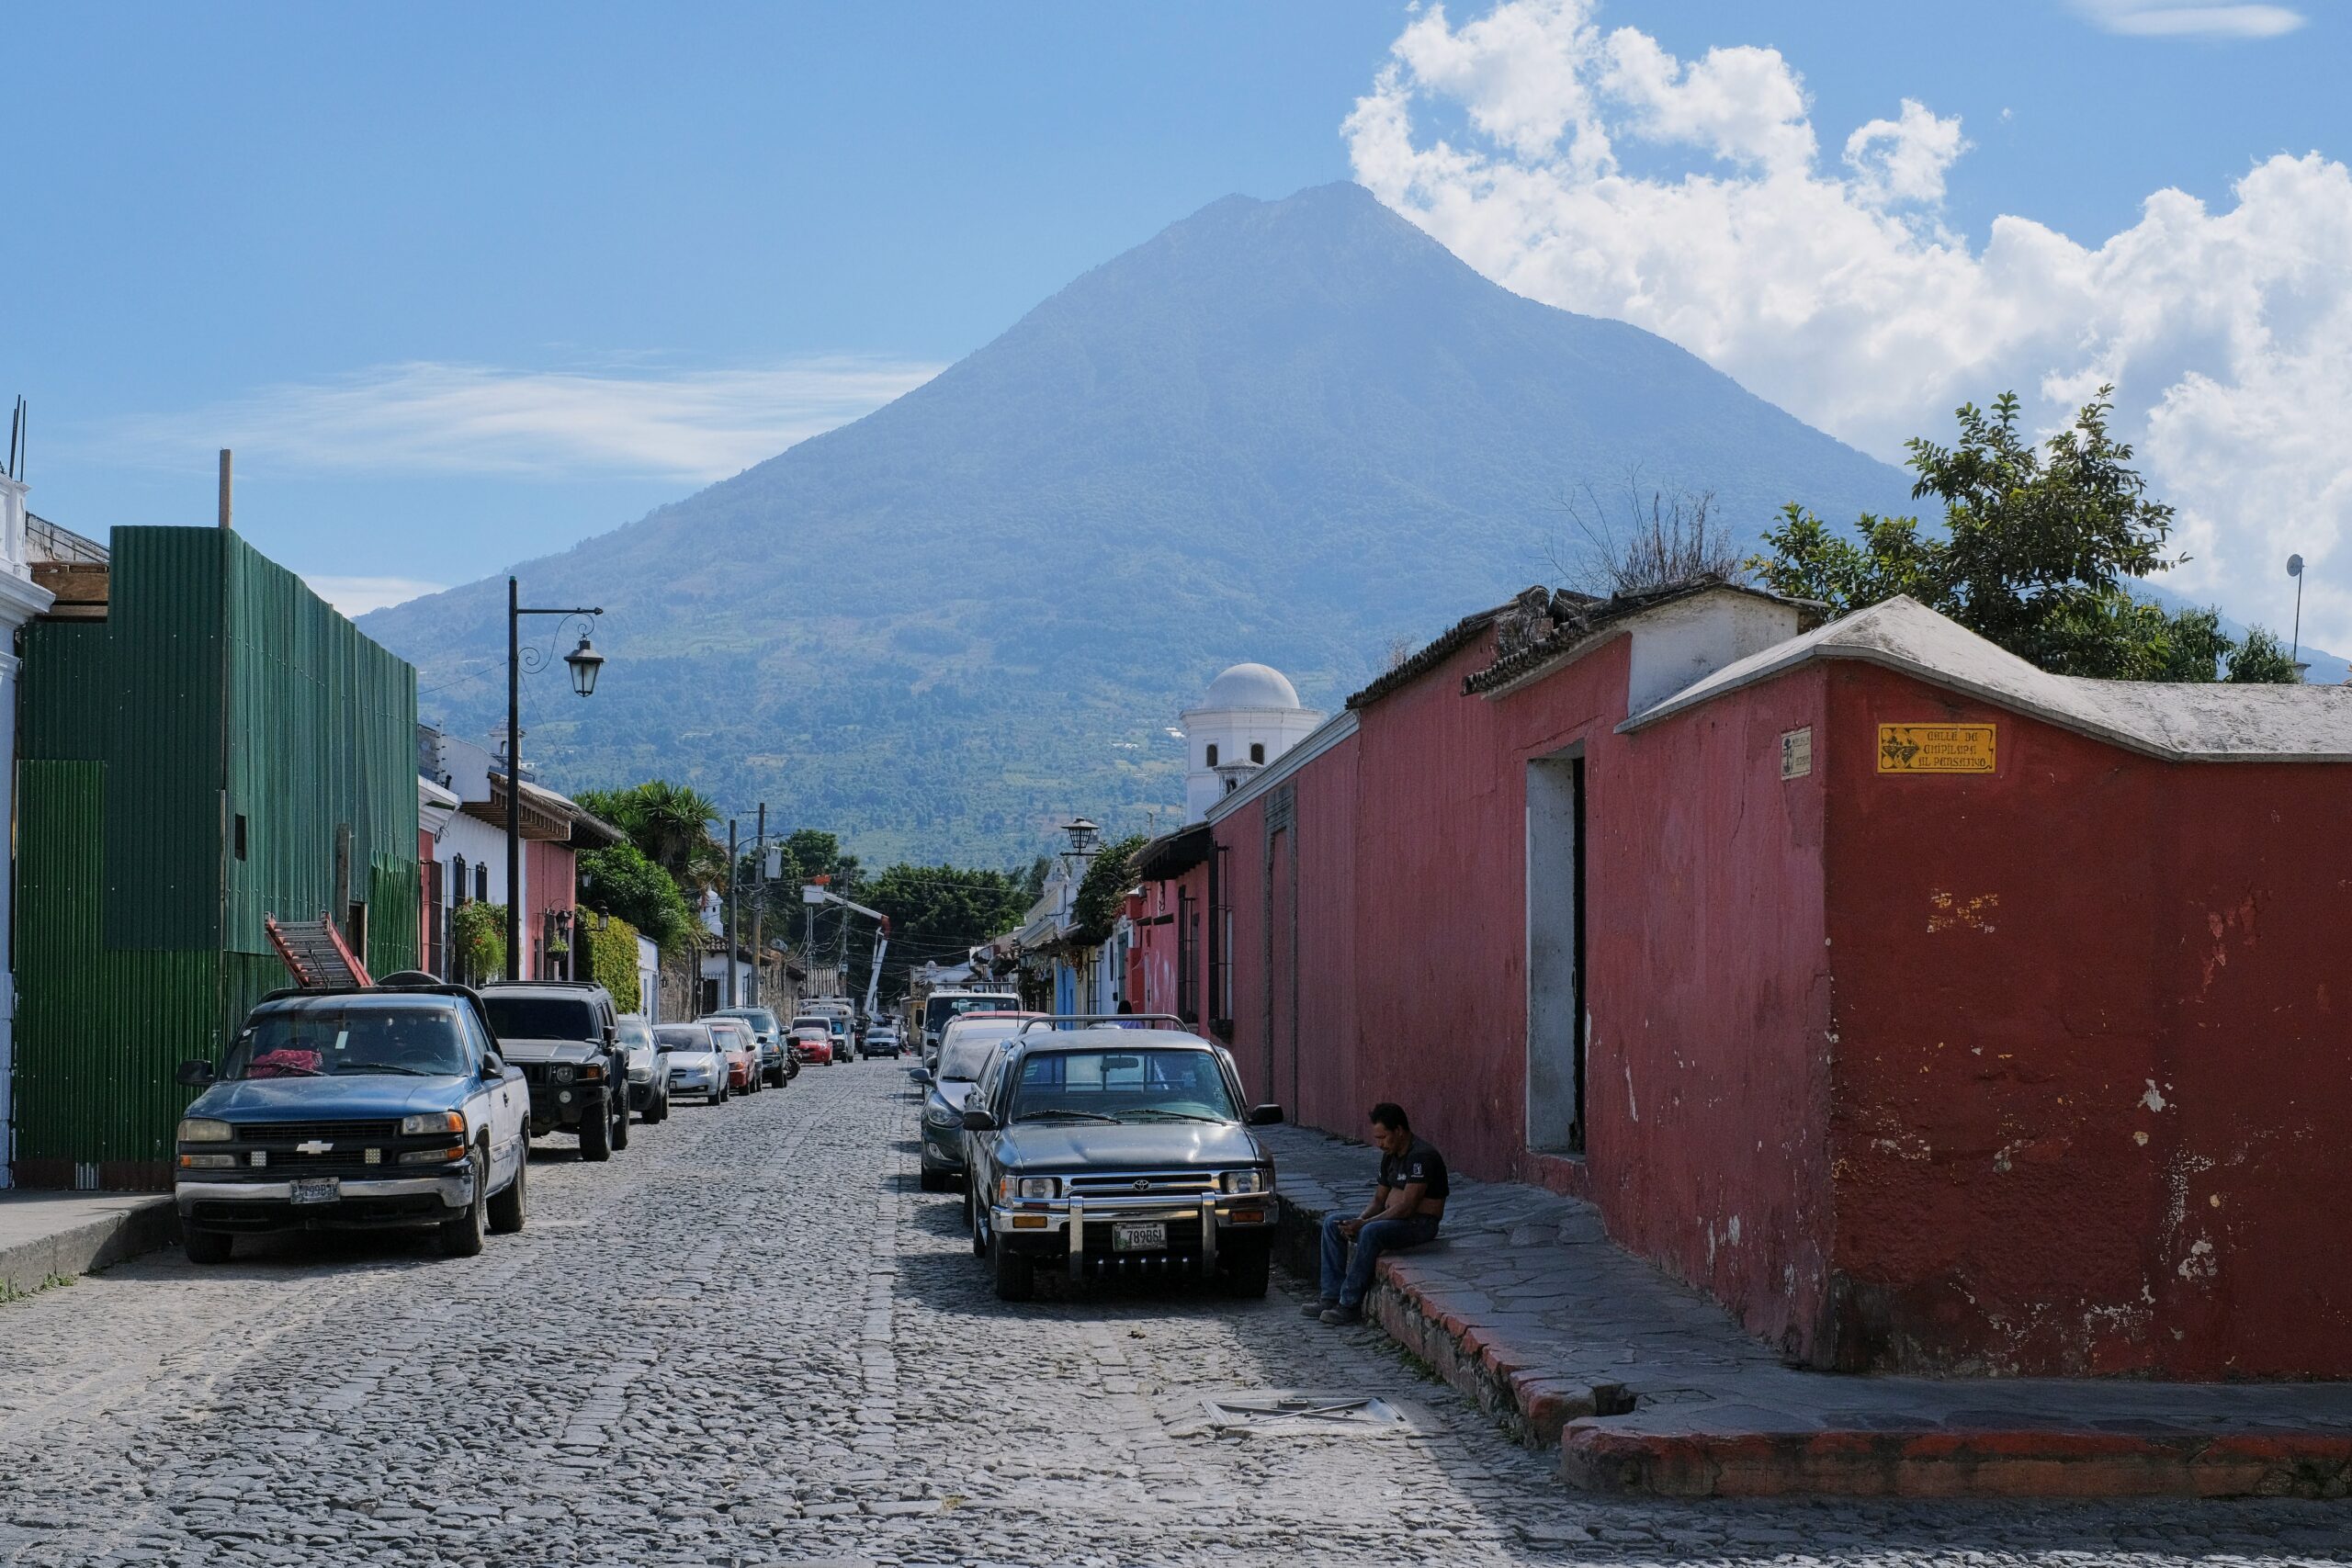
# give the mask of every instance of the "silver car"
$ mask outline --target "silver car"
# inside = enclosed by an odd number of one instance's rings
[[[617,1021],[618,1038],[626,1055],[630,1108],[648,1124],[665,1121],[670,1110],[670,1087],[666,1060],[658,1048],[650,1023],[642,1014],[622,1014]]]
[[[727,1060],[707,1025],[699,1022],[657,1024],[652,1028],[657,1049],[668,1068],[668,1086],[671,1095],[698,1095],[712,1103],[723,1103],[729,1096]]]

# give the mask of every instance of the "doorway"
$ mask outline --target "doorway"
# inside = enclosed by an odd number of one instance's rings
[[[1581,743],[1528,764],[1526,806],[1527,1144],[1532,1150],[1578,1155],[1585,1149],[1586,1051],[1589,1024],[1586,983],[1586,784],[1584,750]]]

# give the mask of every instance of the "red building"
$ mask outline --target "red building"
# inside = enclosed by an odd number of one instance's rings
[[[1631,600],[1530,599],[1462,622],[1215,807],[1196,875],[1206,918],[1196,982],[1250,1084],[1309,1123],[1354,1133],[1373,1100],[1396,1098],[1466,1174],[1535,1181],[1590,1196],[1619,1242],[1714,1292],[1752,1331],[1823,1367],[2015,1373],[2137,1372],[2175,1377],[2352,1376],[2352,1252],[2335,1245],[2324,1193],[2352,1181],[2352,968],[2343,941],[2352,892],[2352,691],[2099,682],[2048,676],[1905,599],[1799,636],[1798,605],[1713,584]]]

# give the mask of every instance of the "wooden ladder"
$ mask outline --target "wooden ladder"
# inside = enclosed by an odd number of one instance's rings
[[[272,916],[264,919],[270,941],[301,988],[309,989],[339,987],[367,987],[374,984],[363,963],[354,954],[331,919],[322,913],[316,920],[280,923]]]

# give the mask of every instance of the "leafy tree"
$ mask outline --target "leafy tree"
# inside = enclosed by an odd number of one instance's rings
[[[639,931],[628,921],[616,917],[595,921],[583,935],[588,943],[591,976],[611,993],[617,1011],[639,1012],[641,1001],[637,942]]]
[[[469,984],[503,976],[507,959],[506,906],[471,899],[453,909],[450,919],[450,940],[458,976]]]
[[[626,921],[656,942],[665,953],[675,953],[690,940],[696,926],[693,913],[675,880],[632,842],[582,852],[577,858],[580,904],[588,908]]]
[[[2266,653],[2243,658],[2211,610],[2167,611],[2134,596],[2125,585],[2181,563],[2165,554],[2175,510],[2147,495],[2146,482],[2130,465],[2133,450],[2109,434],[2112,387],[2104,387],[2042,450],[2018,431],[2018,399],[2005,391],[1987,412],[1969,404],[1959,409],[1960,442],[1949,449],[1921,436],[1907,443],[1916,498],[1937,497],[1947,506],[1943,535],[1923,534],[1918,518],[1862,515],[1849,539],[1794,502],[1763,538],[1773,552],[1747,563],[1775,592],[1821,601],[1838,615],[1905,593],[2041,668],[2063,674],[2114,679],[2211,681],[2228,658],[2233,680],[2292,680],[2294,671]],[[2256,629],[2271,654],[2277,639]]]
[[[887,867],[855,897],[888,916],[892,926],[891,948],[885,961],[881,995],[903,995],[910,969],[923,962],[958,963],[967,949],[1012,927],[1034,900],[1025,891],[1021,878],[1000,871],[900,863]]]
[[[671,874],[683,893],[694,897],[723,883],[727,857],[710,835],[710,825],[718,818],[718,808],[707,797],[690,787],[654,779],[619,791],[582,791],[576,798],[587,809],[621,829],[642,853]]]
[[[1094,856],[1073,900],[1071,940],[1090,946],[1108,939],[1118,917],[1121,902],[1135,884],[1133,859],[1148,840],[1137,833],[1102,846]]]
[[[2244,683],[2299,683],[2302,678],[2288,650],[2281,649],[2274,633],[2258,626],[2251,627],[2245,642],[2235,647],[2227,656],[2224,681]]]

